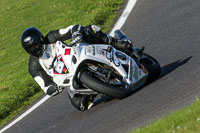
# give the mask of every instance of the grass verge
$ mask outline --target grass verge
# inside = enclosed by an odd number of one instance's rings
[[[200,131],[200,100],[198,99],[196,99],[196,101],[190,105],[190,106],[183,109],[181,109],[172,114],[167,116],[162,119],[160,119],[147,126],[143,128],[137,129],[134,131],[132,132],[137,133],[199,133]]]
[[[28,72],[28,55],[21,46],[20,41],[20,37],[22,32],[27,28],[31,26],[34,26],[38,28],[45,34],[51,30],[55,29],[64,28],[70,25],[75,24],[80,24],[84,26],[86,25],[93,24],[99,25],[104,31],[108,31],[120,7],[124,0],[81,0],[47,0],[22,0],[18,1],[14,0],[0,0],[0,41],[0,58],[1,56],[0,65],[0,127],[22,110],[28,105],[34,101],[43,94],[40,89],[30,76]]]

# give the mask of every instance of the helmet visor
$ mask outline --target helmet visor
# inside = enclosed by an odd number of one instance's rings
[[[41,51],[41,47],[40,43],[35,44],[37,45],[33,45],[29,47],[29,51],[31,55],[32,54],[34,56],[40,56]]]

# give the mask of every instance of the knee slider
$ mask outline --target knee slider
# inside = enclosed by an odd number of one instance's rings
[[[94,34],[95,32],[95,34],[101,31],[101,28],[95,25],[92,25],[91,28]]]
[[[85,27],[85,31],[86,35],[87,35],[91,34],[97,36],[95,35],[99,35],[97,34],[101,32],[101,28],[95,25],[89,25]]]

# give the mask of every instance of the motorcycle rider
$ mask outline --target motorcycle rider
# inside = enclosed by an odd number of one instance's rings
[[[124,41],[116,39],[101,31],[101,28],[95,25],[89,25],[84,27],[80,25],[71,25],[66,28],[62,29],[54,30],[51,31],[44,37],[42,33],[37,28],[33,27],[31,27],[27,29],[22,33],[21,38],[21,43],[24,49],[30,54],[29,63],[29,72],[34,79],[45,93],[51,96],[54,96],[60,93],[63,89],[54,83],[51,77],[45,72],[40,64],[39,60],[42,56],[44,51],[47,49],[48,45],[55,43],[58,41],[62,41],[63,42],[66,40],[71,39],[71,46],[73,46],[82,41],[92,44],[108,44],[113,46],[117,49],[124,51],[130,49],[132,45],[132,43],[130,40]],[[88,104],[92,102],[94,98],[86,95],[77,95],[77,94],[72,97],[69,96],[70,99],[72,104],[79,110],[85,111],[88,107]]]

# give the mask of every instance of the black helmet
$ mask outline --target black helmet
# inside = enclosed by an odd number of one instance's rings
[[[35,27],[31,27],[27,29],[22,33],[21,40],[21,42],[24,49],[30,54],[37,57],[41,56],[43,52],[44,48],[44,37],[40,31],[36,28]]]

